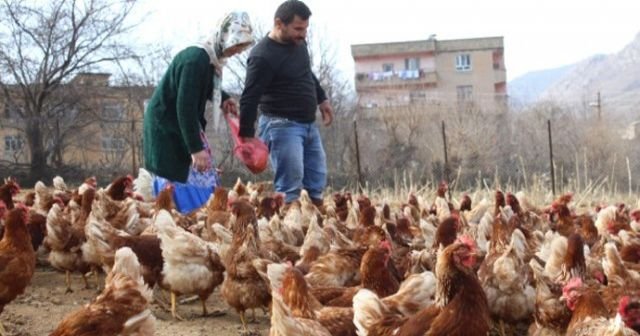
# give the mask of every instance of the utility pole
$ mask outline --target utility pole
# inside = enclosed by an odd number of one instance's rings
[[[601,92],[599,91],[598,90],[597,95],[596,102],[592,102],[589,104],[591,107],[595,107],[597,110],[597,114],[599,122],[601,120],[602,110],[601,105],[602,107],[601,100]]]

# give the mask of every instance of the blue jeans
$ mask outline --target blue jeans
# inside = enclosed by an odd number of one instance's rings
[[[270,161],[275,174],[274,186],[277,191],[285,194],[285,202],[289,203],[298,199],[302,188],[306,189],[312,199],[322,199],[322,193],[325,186],[327,177],[326,158],[317,123],[301,123],[283,118],[266,116],[261,114],[259,118],[259,136],[269,148]]]

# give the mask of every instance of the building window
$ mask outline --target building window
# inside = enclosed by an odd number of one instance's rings
[[[382,71],[385,72],[394,71],[394,64],[392,63],[386,63],[382,65]]]
[[[470,54],[460,54],[456,56],[456,70],[461,71],[470,71],[471,69],[471,59]]]
[[[420,66],[419,58],[408,58],[406,59],[405,60],[405,69],[408,70],[419,70]]]
[[[5,152],[16,152],[20,151],[23,147],[23,141],[21,136],[19,135],[8,135],[4,137],[5,143]]]
[[[458,86],[456,87],[457,91],[457,97],[458,101],[468,101],[472,100],[473,96],[473,87],[470,85],[461,85],[463,86]]]
[[[118,137],[112,137],[106,136],[102,138],[102,150],[105,151],[123,151],[125,150],[126,142],[124,138]]]
[[[108,103],[103,106],[101,117],[104,120],[110,121],[111,120],[122,120],[124,117],[124,108],[122,104],[118,103]]]
[[[23,112],[23,108],[12,103],[7,103],[4,108],[5,118],[10,119],[18,119]]]

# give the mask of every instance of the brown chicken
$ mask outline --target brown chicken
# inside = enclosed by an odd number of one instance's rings
[[[106,192],[106,194],[113,200],[118,201],[122,201],[133,194],[133,178],[130,174],[126,176],[119,177],[112,181]]]
[[[5,201],[0,200],[0,239],[2,239],[4,231],[4,217],[8,210],[6,204],[3,202]]]
[[[375,297],[362,298],[356,297],[354,308],[357,313],[353,320],[360,334],[374,336],[399,335],[397,336],[416,335],[486,335],[490,328],[490,323],[489,309],[486,296],[474,271],[476,247],[474,242],[466,238],[461,238],[462,240],[451,245],[443,250],[439,257],[436,270],[437,278],[436,304],[423,309],[416,314],[408,318],[400,316]]]
[[[149,304],[152,298],[152,292],[143,282],[140,272],[140,265],[134,253],[128,248],[122,248],[116,252],[114,266],[106,280],[105,288],[101,294],[91,302],[83,307],[67,315],[50,336],[130,335],[143,336],[153,336],[155,328],[155,319],[149,308]]]
[[[28,211],[24,205],[18,205],[13,209],[8,212],[5,219],[5,232],[3,237],[0,241],[0,315],[5,306],[19,295],[23,293],[26,287],[30,282],[35,269],[36,256],[32,246],[30,236],[26,225],[28,218]],[[0,322],[0,332],[3,331]]]
[[[67,287],[66,292],[68,293],[72,292],[70,281],[70,276],[71,272],[77,272],[81,273],[86,286],[84,287],[89,288],[85,275],[90,269],[89,264],[83,259],[81,247],[82,243],[86,241],[84,230],[84,226],[78,227],[74,226],[69,219],[63,212],[59,204],[54,204],[48,214],[46,223],[48,234],[44,243],[50,250],[48,258],[50,264],[56,269],[66,273],[65,282]]]
[[[544,269],[537,260],[532,259],[529,264],[534,274],[536,285],[536,293],[534,314],[535,322],[531,323],[529,330],[529,335],[535,336],[552,335],[562,335],[566,329],[571,318],[571,312],[563,301],[561,301],[562,290],[562,286],[551,279],[544,275]]]
[[[225,261],[227,273],[221,288],[221,295],[226,302],[239,313],[244,330],[247,331],[245,311],[249,309],[268,307],[271,301],[271,291],[266,281],[260,274],[266,274],[266,267],[271,261],[260,258],[260,243],[257,232],[255,213],[252,206],[247,201],[239,200],[232,203],[232,211],[237,217],[235,224],[232,228],[233,234],[233,241]]]
[[[4,201],[6,208],[10,210],[14,208],[14,204],[13,197],[17,195],[21,191],[20,187],[17,182],[17,181],[9,179],[0,187],[0,200]]]
[[[351,307],[353,299],[359,289],[364,288],[371,290],[379,297],[383,298],[396,293],[399,287],[399,283],[389,270],[389,264],[391,253],[391,247],[389,242],[385,240],[380,243],[379,247],[371,248],[364,254],[360,267],[361,285],[354,287],[315,287],[311,289],[311,293],[324,305],[338,307]]]
[[[360,278],[359,269],[362,258],[369,246],[378,246],[381,241],[386,240],[386,233],[380,227],[374,226],[369,226],[360,238],[359,247],[340,249],[328,253],[319,257],[312,265],[308,274],[304,276],[311,286],[324,286],[335,287],[354,286],[360,284]]]
[[[311,293],[309,287],[302,274],[296,267],[286,267],[282,276],[281,294],[284,302],[289,308],[293,316],[299,318],[303,318],[317,321],[334,336],[355,336],[356,332],[353,322],[353,308],[327,307],[323,307]],[[272,279],[273,267],[282,267],[278,265],[270,265],[268,268],[269,278]],[[273,288],[275,281],[272,281]]]
[[[212,198],[207,206],[206,211],[206,225],[209,226],[218,223],[228,228],[229,226],[229,220],[231,213],[227,211],[228,193],[226,189],[220,186],[215,189],[215,190]]]
[[[623,318],[619,321],[608,319],[609,315],[604,302],[597,291],[586,286],[580,278],[573,278],[567,283],[563,289],[563,297],[566,301],[567,305],[572,312],[572,316],[567,329],[566,335],[571,336],[612,335],[631,335],[636,333],[633,330],[626,327],[622,322]],[[626,310],[624,306],[620,309],[624,312]]]
[[[122,247],[128,247],[135,253],[138,260],[141,265],[141,273],[145,282],[151,288],[162,279],[163,260],[160,237],[153,235],[147,235],[133,236],[126,233],[113,227],[107,222],[95,216],[91,216],[88,224],[87,231],[95,240],[104,267],[109,268],[113,265],[115,252]]]

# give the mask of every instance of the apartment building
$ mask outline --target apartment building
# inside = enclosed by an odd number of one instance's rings
[[[49,114],[59,113],[58,117],[47,116],[43,121],[47,125],[42,128],[49,165],[55,161],[88,169],[134,170],[141,165],[142,120],[146,101],[150,98],[154,88],[150,86],[113,86],[109,84],[110,73],[80,73],[55,93],[60,97],[51,100],[60,103],[61,109],[48,111]],[[20,116],[21,102],[17,93],[10,103],[0,97],[0,137],[4,143],[0,145],[0,161],[7,163],[29,163],[30,155],[24,130],[25,122]],[[52,141],[56,137],[64,137],[64,141]],[[55,146],[59,145],[64,147],[59,150]]]
[[[355,64],[355,85],[358,96],[359,108],[378,108],[433,103],[458,105],[462,103],[472,103],[484,109],[496,109],[503,108],[506,102],[506,71],[504,63],[503,37],[493,37],[447,40],[438,40],[433,37],[426,40],[353,45],[351,49]]]

